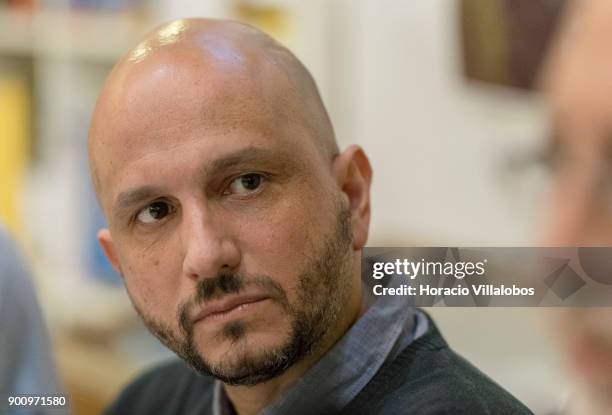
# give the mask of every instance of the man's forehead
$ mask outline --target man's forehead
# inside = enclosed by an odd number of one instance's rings
[[[550,52],[543,70],[543,87],[559,118],[570,117],[585,118],[587,122],[605,122],[607,118],[612,120],[612,57],[609,46],[612,35],[612,27],[609,23],[612,16],[612,8],[608,2],[577,2],[566,20],[564,30],[559,31],[560,35]]]
[[[295,111],[290,111],[292,104],[283,92],[283,79],[265,77],[267,68],[262,67],[259,74],[242,73],[234,74],[201,68],[207,63],[198,62],[188,65],[180,61],[169,62],[162,57],[148,61],[149,69],[145,74],[130,72],[120,75],[106,90],[97,109],[97,115],[91,133],[95,138],[94,148],[96,158],[110,157],[114,159],[126,157],[133,151],[139,151],[160,145],[167,146],[189,135],[198,134],[203,138],[224,129],[229,130],[247,126],[261,130],[273,127],[277,130],[294,115]]]
[[[105,108],[100,112],[101,124],[91,133],[96,135],[97,146],[100,151],[114,153],[113,158],[121,159],[157,149],[167,149],[186,140],[222,140],[224,135],[241,129],[246,134],[266,135],[273,138],[291,137],[290,129],[296,125],[290,103],[287,99],[262,85],[226,76],[215,76],[202,80],[176,80],[159,88],[155,88],[155,80],[129,84],[119,92],[120,97],[109,100]],[[175,71],[169,70],[168,75]]]
[[[243,59],[230,59],[231,64],[227,62],[222,64],[216,59],[211,59],[190,46],[182,46],[158,53],[142,62],[119,69],[112,74],[99,101],[101,111],[117,116],[126,111],[146,115],[157,109],[162,113],[178,115],[182,112],[204,110],[211,111],[215,109],[224,110],[237,102],[257,104],[258,108],[273,105],[275,101],[268,99],[275,95],[280,99],[289,87],[286,76],[263,60],[251,58],[247,64]]]
[[[97,146],[100,153],[96,156],[101,187],[108,187],[111,192],[129,175],[134,176],[153,175],[164,168],[186,172],[197,165],[199,169],[206,170],[228,154],[247,148],[265,148],[275,152],[285,152],[290,149],[300,152],[305,156],[310,152],[305,143],[313,141],[306,137],[307,131],[300,127],[292,128],[293,124],[283,121],[280,117],[235,112],[230,115],[216,119],[207,118],[193,122],[168,124],[166,128],[152,130],[114,144]],[[243,158],[248,159],[247,154],[242,154]]]

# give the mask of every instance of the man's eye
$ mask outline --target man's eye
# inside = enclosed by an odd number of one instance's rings
[[[162,219],[167,216],[170,212],[170,207],[167,203],[163,202],[155,202],[142,209],[137,215],[136,219],[142,223],[149,224]]]
[[[256,190],[260,187],[263,180],[263,176],[259,174],[255,173],[250,173],[241,176],[232,181],[229,187],[228,194],[236,194],[241,195],[250,193]]]

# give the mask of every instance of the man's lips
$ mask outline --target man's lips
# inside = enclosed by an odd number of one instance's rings
[[[245,310],[256,303],[258,303],[269,298],[267,296],[259,294],[254,294],[250,295],[234,295],[214,302],[202,307],[192,320],[193,324],[203,321],[225,317],[235,313],[235,312]]]

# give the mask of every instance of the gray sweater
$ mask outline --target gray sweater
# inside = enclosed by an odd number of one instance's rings
[[[497,415],[512,415],[533,414],[526,407],[477,369],[450,349],[431,319],[427,333],[410,344],[392,360],[385,363],[370,382],[365,387],[341,412],[346,415],[363,414],[466,415],[492,414]],[[214,379],[196,374],[181,362],[174,361],[156,368],[142,376],[127,388],[108,411],[107,415],[123,414],[142,415],[153,413],[191,415],[211,414]]]

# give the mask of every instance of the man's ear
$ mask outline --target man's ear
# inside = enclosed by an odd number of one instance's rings
[[[119,259],[116,251],[114,245],[109,229],[104,228],[99,231],[97,235],[98,240],[105,254],[115,271],[122,275]]]
[[[365,245],[368,237],[370,218],[370,188],[372,177],[372,170],[369,161],[362,148],[356,145],[352,145],[334,159],[333,169],[336,180],[343,194],[348,200],[348,206],[350,211],[353,239],[353,248],[360,251]]]

